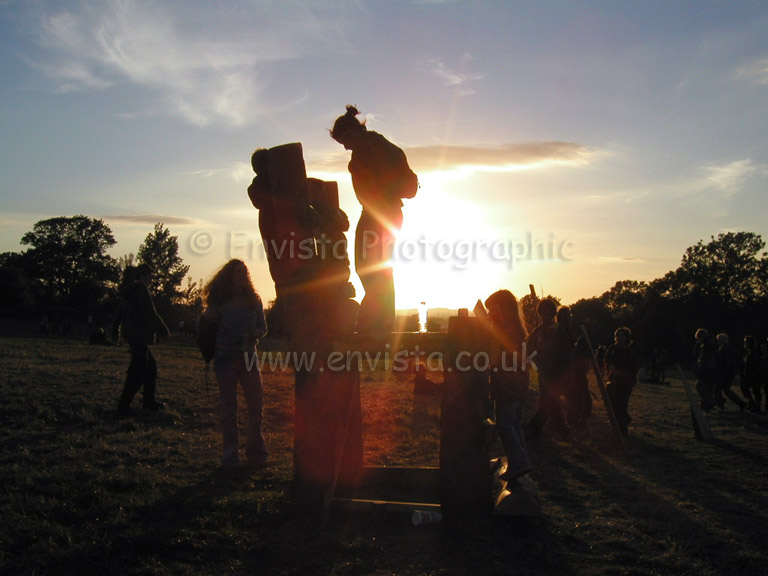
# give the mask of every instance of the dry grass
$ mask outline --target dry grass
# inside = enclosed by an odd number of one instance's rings
[[[638,385],[629,406],[635,421],[626,456],[616,452],[604,414],[598,407],[587,431],[564,443],[545,439],[529,446],[545,513],[539,520],[492,517],[471,526],[430,525],[414,528],[405,516],[334,513],[325,523],[293,506],[290,496],[293,387],[290,373],[264,373],[266,397],[265,430],[271,453],[270,469],[226,475],[217,470],[219,443],[214,382],[206,392],[199,353],[186,342],[171,341],[155,348],[160,370],[158,396],[168,404],[164,413],[116,420],[113,410],[128,361],[126,348],[93,347],[75,339],[0,338],[0,516],[0,574],[361,574],[382,575],[515,574],[672,575],[762,574],[767,561],[768,497],[764,474],[768,457],[768,416],[730,412],[708,416],[717,440],[708,444],[694,441],[683,389],[677,380],[670,386]],[[362,385],[367,464],[437,465],[439,409],[434,402],[413,402],[411,375],[377,372],[363,374]]]

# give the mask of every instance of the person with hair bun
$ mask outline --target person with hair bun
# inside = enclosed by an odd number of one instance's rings
[[[364,123],[357,119],[359,112],[355,106],[347,105],[345,114],[337,118],[330,133],[331,137],[353,153],[348,166],[356,196],[362,207],[362,213],[355,234],[355,266],[365,292],[358,314],[357,332],[366,336],[384,336],[394,329],[395,307],[393,271],[389,263],[393,251],[395,234],[402,226],[402,199],[414,197],[418,188],[418,179],[409,166],[404,152],[379,133],[368,130]]]

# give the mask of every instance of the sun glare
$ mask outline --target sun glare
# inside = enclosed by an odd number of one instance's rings
[[[396,287],[396,305],[398,309],[417,308],[425,301],[427,308],[444,307],[451,308],[472,307],[478,298],[486,296],[490,287],[501,281],[502,267],[489,260],[487,253],[494,233],[489,227],[488,209],[446,192],[421,195],[407,202],[402,230],[398,234],[392,261],[394,268]]]

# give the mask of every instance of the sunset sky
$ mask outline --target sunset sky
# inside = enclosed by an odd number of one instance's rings
[[[685,248],[721,232],[741,229],[768,237],[768,3],[745,1],[410,1],[24,1],[0,0],[0,251],[21,251],[20,237],[40,219],[78,213],[104,219],[116,236],[115,257],[135,251],[156,222],[164,222],[177,238],[193,279],[206,278],[230,257],[244,258],[265,301],[275,296],[258,235],[257,214],[245,192],[253,175],[248,159],[254,148],[302,142],[308,176],[338,181],[342,205],[355,226],[360,212],[346,167],[350,155],[327,132],[348,103],[358,106],[369,127],[403,147],[422,184],[416,199],[407,201],[395,266],[398,306],[468,307],[501,287],[523,295],[530,283],[568,303],[605,292],[619,279],[652,280],[677,267]]]

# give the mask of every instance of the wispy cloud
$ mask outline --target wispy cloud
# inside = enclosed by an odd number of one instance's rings
[[[438,59],[427,59],[420,66],[421,69],[440,78],[444,84],[460,95],[470,95],[475,93],[474,83],[484,78],[484,74],[473,74],[466,72],[462,69],[457,70],[445,64],[444,60]],[[462,58],[462,68],[468,67],[473,58],[466,53]]]
[[[724,200],[729,200],[738,194],[743,190],[750,179],[768,174],[768,167],[758,164],[749,158],[718,164],[712,164],[698,167],[693,173],[684,175],[681,179],[669,183],[664,187],[660,187],[683,199],[687,198],[692,202],[699,202],[706,200],[722,206]]]
[[[579,164],[589,162],[590,150],[581,144],[566,142],[531,142],[533,143],[509,144],[496,147],[439,146],[412,147],[406,150],[410,163],[422,170],[430,171],[467,167],[479,170],[495,170],[508,171],[554,164]]]
[[[737,69],[736,73],[738,77],[763,85],[768,85],[768,57],[742,66]]]
[[[242,162],[234,162],[222,168],[212,168],[183,172],[187,175],[205,178],[211,178],[219,176],[223,174],[228,176],[233,180],[238,183],[250,182],[254,178],[254,173],[250,163]]]
[[[200,224],[200,220],[186,217],[181,217],[158,214],[113,214],[103,216],[103,220],[122,222],[132,224],[148,224],[153,225],[157,223],[162,223],[166,225],[196,225]]]
[[[300,2],[251,5],[218,10],[201,4],[173,12],[168,5],[144,0],[107,0],[99,3],[67,4],[36,15],[33,38],[39,49],[38,54],[25,54],[24,58],[53,82],[55,92],[102,90],[112,87],[144,89],[159,101],[158,109],[200,126],[222,121],[234,125],[243,125],[271,111],[264,93],[271,85],[271,64],[336,50],[331,40],[333,28],[343,25],[342,17],[329,22],[322,12]],[[138,115],[137,110],[122,111],[127,116]]]
[[[744,183],[752,177],[760,173],[765,173],[765,169],[755,165],[750,158],[731,162],[726,164],[713,166],[708,166],[704,168],[705,180],[709,188],[713,187],[725,197],[730,198],[736,195],[742,190]]]

